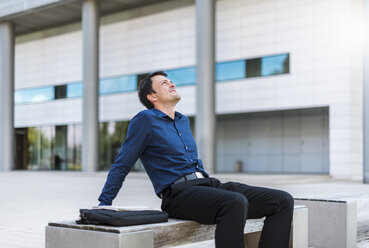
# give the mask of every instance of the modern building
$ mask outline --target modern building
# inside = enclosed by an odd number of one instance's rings
[[[105,0],[96,5],[100,16],[99,35],[89,36],[88,32],[97,28],[87,21],[81,20],[84,11],[94,13],[85,6],[90,0],[0,1],[0,25],[11,25],[15,27],[9,36],[15,36],[14,67],[14,94],[15,162],[2,170],[82,170],[82,139],[87,136],[97,136],[91,141],[85,141],[86,147],[92,143],[99,148],[98,166],[92,165],[93,170],[109,168],[124,139],[129,120],[144,107],[139,102],[136,91],[138,82],[148,73],[157,70],[164,70],[176,85],[182,98],[177,110],[190,117],[194,135],[205,130],[197,127],[207,121],[195,116],[208,116],[213,107],[216,115],[214,165],[207,167],[217,172],[298,174],[327,174],[336,178],[363,179],[363,36],[361,32],[364,0],[216,0],[135,1]],[[93,135],[96,128],[86,132],[87,127],[82,124],[84,114],[98,113],[99,135]],[[91,105],[83,97],[96,94],[87,92],[86,81],[99,91]],[[215,65],[215,70],[208,72],[197,65],[205,55],[208,65]],[[195,104],[205,97],[211,95],[214,86],[214,105]],[[213,73],[214,77],[207,80],[213,83],[198,91],[200,79]],[[215,44],[214,53],[199,56],[207,48],[206,44]],[[203,26],[215,27],[215,36],[204,34]],[[0,74],[11,70],[0,61]],[[203,2],[210,2],[209,9],[202,9]],[[203,13],[208,21],[196,21]],[[92,48],[97,38],[98,48]],[[211,146],[205,142],[201,149]],[[135,169],[142,169],[138,162]]]

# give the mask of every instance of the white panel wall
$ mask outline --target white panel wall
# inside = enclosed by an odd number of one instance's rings
[[[350,151],[351,155],[351,162],[350,160],[352,178],[359,180],[363,180],[363,107],[363,90],[362,92],[363,84],[363,34],[362,30],[363,12],[363,1],[359,0],[353,0],[351,3],[351,20],[350,24],[351,28],[350,43],[352,44],[351,49],[351,87],[350,91],[351,95],[351,111],[350,115],[351,143]]]
[[[15,127],[21,127],[49,125],[64,125],[70,123],[80,123],[82,120],[82,98],[75,98],[73,99],[66,99],[54,101],[43,103],[31,104],[17,105],[15,109],[16,113],[15,123]]]
[[[361,22],[357,18],[362,8],[360,0],[265,0],[261,1],[249,0],[218,0],[216,18],[216,60],[221,61],[264,56],[269,54],[290,53],[290,74],[277,76],[218,83],[216,87],[216,113],[231,113],[329,106],[330,140],[330,171],[333,176],[357,179],[362,179],[361,96],[361,44],[355,43],[354,22]],[[143,8],[102,18],[100,53],[100,77],[138,73],[187,66],[195,64],[195,6],[183,0]],[[76,31],[16,44],[16,89],[44,85],[52,85],[73,81],[81,80],[81,31]],[[70,104],[77,107],[66,108],[58,118],[47,111],[54,111],[58,103],[33,104],[16,106],[16,125],[23,126],[51,123],[59,121],[71,122],[81,120],[81,115],[69,114],[67,110],[80,109],[80,102],[73,100],[62,100],[66,104]],[[135,93],[127,93],[100,97],[100,120],[127,120],[142,108]],[[192,85],[178,88],[182,98],[177,110],[189,115],[195,115],[195,89]],[[36,113],[27,115],[30,111]],[[42,112],[47,114],[36,114]]]
[[[129,120],[140,111],[146,109],[142,104],[138,104],[139,100],[136,92],[132,93],[118,94],[108,95],[100,97],[100,121],[119,120]],[[177,106],[177,111],[187,115],[194,115],[195,103],[193,95],[195,94],[195,89],[191,86],[179,87],[179,93],[181,96],[181,100]]]
[[[113,75],[130,74],[140,72],[147,72],[156,69],[166,69],[186,66],[195,64],[195,31],[194,6],[189,6],[149,15],[135,18],[122,22],[106,25],[101,28],[101,77]]]
[[[30,41],[16,44],[15,53],[15,88],[17,89],[50,85],[54,85],[81,80],[82,76],[82,35],[80,31],[73,32]]]

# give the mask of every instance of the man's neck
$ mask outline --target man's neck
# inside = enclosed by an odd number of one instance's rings
[[[175,106],[155,106],[155,108],[166,114],[171,118],[174,120],[175,116]]]

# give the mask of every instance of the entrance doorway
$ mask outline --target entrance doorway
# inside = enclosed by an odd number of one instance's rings
[[[27,137],[28,131],[27,133],[27,128],[18,128],[20,129],[15,129],[15,135],[16,139],[15,141],[16,145],[15,156],[15,169],[18,170],[27,170],[28,153],[27,149],[28,145],[28,141]]]
[[[327,107],[317,108],[277,111],[218,116],[217,141],[217,172],[235,172],[258,173],[277,173],[286,174],[290,173],[303,174],[329,174],[329,110]]]

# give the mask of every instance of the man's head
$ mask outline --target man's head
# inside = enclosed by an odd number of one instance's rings
[[[174,84],[167,78],[167,74],[162,71],[157,71],[152,73],[147,76],[141,81],[139,86],[138,93],[141,102],[146,108],[151,109],[158,105],[175,104],[179,101],[181,97],[177,93],[175,88],[175,84]]]

